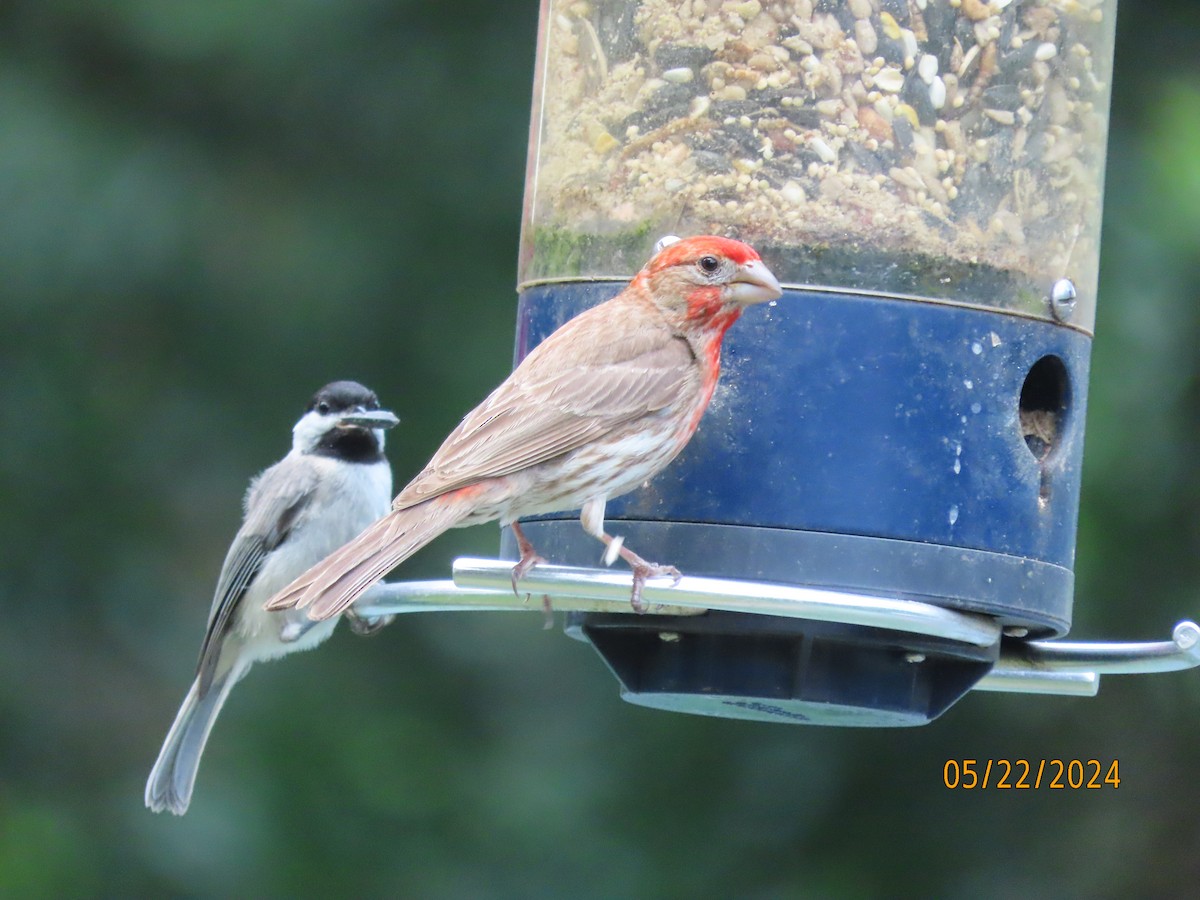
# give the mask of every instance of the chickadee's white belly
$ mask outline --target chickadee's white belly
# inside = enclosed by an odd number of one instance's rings
[[[314,647],[329,637],[336,626],[337,618],[313,623],[302,609],[268,613],[263,607],[270,598],[306,571],[353,538],[388,511],[391,491],[390,471],[385,463],[370,465],[350,465],[322,459],[313,459],[314,464],[327,467],[329,471],[322,473],[319,492],[297,518],[287,539],[267,556],[240,604],[234,628],[243,645],[243,660],[259,661]],[[302,629],[299,636],[284,641],[282,635]]]

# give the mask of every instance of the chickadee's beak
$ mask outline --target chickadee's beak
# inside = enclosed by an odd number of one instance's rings
[[[388,429],[398,424],[400,420],[392,412],[385,410],[361,410],[340,417],[338,421],[338,427],[360,427],[374,429]]]
[[[761,260],[752,260],[739,266],[728,288],[729,298],[742,305],[751,305],[776,300],[782,295],[782,290],[776,278]]]

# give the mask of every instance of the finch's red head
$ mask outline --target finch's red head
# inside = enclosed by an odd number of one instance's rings
[[[745,306],[778,299],[782,292],[778,282],[753,248],[737,240],[715,236],[699,236],[677,240],[664,246],[647,264],[634,280],[647,286],[656,304],[666,313],[681,316],[687,323],[728,327]]]

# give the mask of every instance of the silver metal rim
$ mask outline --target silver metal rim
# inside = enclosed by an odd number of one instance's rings
[[[786,617],[878,628],[941,638],[986,648],[1001,640],[1001,625],[989,617],[904,599],[800,586],[691,576],[684,576],[674,583],[668,578],[650,579],[643,590],[648,614],[686,616],[713,610]],[[358,613],[368,618],[414,612],[463,611],[543,611],[541,596],[548,596],[553,610],[634,614],[629,602],[631,579],[627,572],[539,564],[512,588],[512,561],[460,558],[453,565],[453,580],[379,583],[355,606]],[[996,666],[975,686],[975,690],[1089,696],[1097,693],[1100,675],[1165,672],[1200,667],[1200,626],[1188,619],[1176,625],[1171,640],[1156,642],[1089,642],[1004,640]]]

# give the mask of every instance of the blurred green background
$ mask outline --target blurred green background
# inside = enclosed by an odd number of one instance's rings
[[[309,0],[172,4],[147,0],[11,0],[0,5],[0,768],[0,896],[788,897],[917,894],[940,896],[1183,896],[1200,878],[1196,775],[1200,760],[1200,673],[1106,679],[1096,700],[973,694],[928,728],[893,731],[810,729],[672,715],[625,705],[598,657],[529,614],[411,616],[368,642],[340,633],[319,651],[258,668],[233,694],[208,748],[191,811],[181,820],[142,808],[143,781],[190,679],[214,580],[250,476],[284,454],[291,424],[316,386],[343,376],[367,382],[405,420],[389,442],[397,482],[411,477],[463,413],[505,375],[511,359],[516,259],[537,15],[536,3]],[[1092,377],[1073,638],[1163,639],[1179,618],[1200,616],[1200,352],[1200,8],[1195,3],[1143,0],[1120,8],[1099,312]],[[944,761],[963,757],[1119,759],[1119,790],[966,793],[941,786]],[[409,565],[406,577],[444,577],[455,554],[494,554],[498,532],[487,527],[449,534]]]

